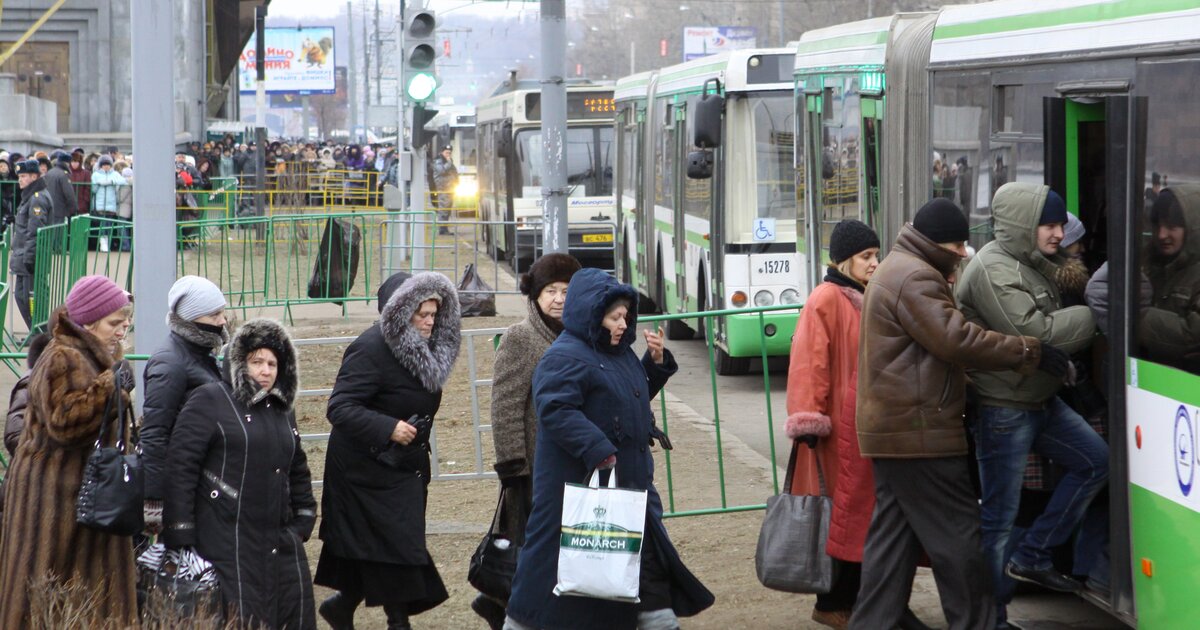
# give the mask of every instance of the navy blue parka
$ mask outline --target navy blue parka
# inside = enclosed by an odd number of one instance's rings
[[[619,485],[648,491],[645,554],[655,553],[670,576],[672,607],[678,616],[692,616],[711,606],[715,598],[682,563],[662,524],[662,503],[653,483],[654,465],[649,438],[659,435],[649,403],[678,367],[669,351],[664,350],[664,364],[656,364],[648,352],[639,360],[631,347],[636,337],[637,292],[598,269],[584,269],[571,278],[563,317],[564,331],[544,354],[534,374],[533,388],[539,423],[533,474],[534,499],[507,612],[515,621],[542,630],[636,629],[638,606],[633,604],[573,596],[558,597],[552,592],[556,582],[564,482],[583,483],[592,470],[610,455],[616,454]],[[610,333],[601,324],[608,306],[621,297],[629,301],[628,327],[619,345],[610,345]]]

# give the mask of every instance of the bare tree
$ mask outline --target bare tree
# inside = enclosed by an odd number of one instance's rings
[[[333,130],[346,126],[347,104],[345,98],[339,99],[336,94],[319,94],[309,97],[309,104],[318,124],[319,136],[323,138],[328,138]]]

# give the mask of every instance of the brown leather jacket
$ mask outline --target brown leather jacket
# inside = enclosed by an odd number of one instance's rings
[[[1011,369],[1030,373],[1039,364],[1041,349],[1036,338],[1004,335],[969,322],[957,308],[947,279],[957,268],[960,256],[937,245],[907,224],[901,231],[890,255],[880,264],[867,287],[862,315],[856,418],[861,454],[869,458],[921,458],[959,456],[968,453],[963,418],[965,404],[966,368]]]
[[[27,371],[16,383],[10,393],[10,403],[7,415],[4,432],[4,441],[5,447],[10,457],[15,453],[24,424],[24,418],[29,396],[28,389],[30,375]]]

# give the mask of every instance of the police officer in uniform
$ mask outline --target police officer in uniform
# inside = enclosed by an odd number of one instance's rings
[[[10,269],[14,277],[13,290],[18,309],[27,327],[32,331],[31,301],[33,286],[33,276],[36,251],[36,230],[51,223],[53,206],[40,172],[38,160],[27,160],[17,163],[18,184],[21,191],[21,201],[15,216],[10,263]]]

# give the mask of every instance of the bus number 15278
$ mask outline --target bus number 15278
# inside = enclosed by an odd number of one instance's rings
[[[782,274],[790,273],[790,260],[775,260],[773,261],[764,261],[763,266],[757,271],[761,274]]]

